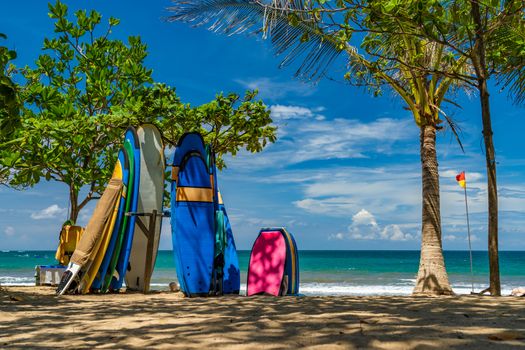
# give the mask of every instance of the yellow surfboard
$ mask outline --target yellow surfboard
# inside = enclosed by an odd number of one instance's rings
[[[83,277],[79,289],[82,294],[88,293],[93,282],[98,272],[103,260],[110,241],[118,214],[118,212],[120,201],[117,201],[114,207],[110,218],[106,223],[99,247],[95,254],[94,254],[92,262]],[[117,161],[114,171],[112,175],[112,179],[118,179],[122,180],[123,175],[121,161]]]

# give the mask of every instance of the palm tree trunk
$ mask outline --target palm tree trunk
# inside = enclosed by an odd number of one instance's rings
[[[423,125],[420,130],[420,150],[422,169],[422,238],[420,262],[416,283],[413,294],[436,295],[449,295],[453,294],[445,267],[442,248],[441,229],[440,202],[439,181],[438,166],[436,152],[436,127],[433,125]]]
[[[471,0],[471,14],[476,27],[476,38],[475,49],[473,53],[472,62],[476,73],[480,95],[484,142],[485,147],[487,178],[488,200],[488,244],[490,275],[489,279],[490,283],[488,290],[492,296],[500,296],[501,292],[499,268],[498,245],[498,204],[495,155],[493,140],[492,136],[491,119],[489,101],[489,95],[487,83],[488,76],[485,53],[486,54],[482,20],[478,1]]]

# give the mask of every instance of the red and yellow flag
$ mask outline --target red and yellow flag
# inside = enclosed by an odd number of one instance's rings
[[[458,183],[462,188],[466,188],[466,184],[465,173],[464,171],[462,172],[456,176],[456,179]]]

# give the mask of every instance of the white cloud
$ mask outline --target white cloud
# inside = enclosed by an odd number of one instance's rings
[[[466,233],[464,237],[459,237],[455,235],[445,235],[444,238],[445,241],[456,242],[468,242],[468,235],[467,237]],[[476,234],[471,234],[471,242],[473,243],[479,241],[479,239]]]
[[[67,210],[66,208],[61,208],[56,204],[54,204],[40,211],[34,212],[30,215],[32,219],[36,220],[47,219],[51,219],[56,218],[65,214]]]
[[[300,106],[280,105],[279,104],[270,106],[272,119],[275,121],[279,120],[300,119],[313,118],[317,120],[323,120],[326,118],[319,113],[325,110],[324,107],[311,108],[313,109]]]
[[[393,224],[386,225],[385,227],[381,228],[373,214],[365,209],[362,209],[352,216],[352,222],[348,227],[348,233],[339,233],[330,235],[328,239],[338,239],[340,240],[345,238],[359,240],[378,240],[401,241],[415,240],[415,235],[404,233],[399,225]]]
[[[464,170],[448,169],[446,170],[440,171],[440,177],[443,179],[453,179],[453,181],[456,181],[456,176],[462,172]],[[466,171],[466,179],[468,186],[471,182],[475,182],[484,179],[484,177],[482,173],[476,172]]]
[[[335,197],[331,198],[318,199],[308,198],[292,202],[295,206],[308,212],[316,214],[320,214],[332,216],[347,216],[349,212],[355,211],[357,207],[355,203],[351,199],[342,197]]]
[[[413,235],[408,233],[404,233],[399,226],[395,224],[391,224],[384,227],[384,228],[381,232],[381,238],[384,239],[395,241],[406,241],[416,239]]]
[[[364,209],[362,209],[352,217],[352,224],[357,226],[360,225],[368,225],[372,227],[376,227],[378,226],[376,221],[374,217],[371,213]]]
[[[13,236],[16,232],[15,228],[11,226],[7,226],[6,228],[5,226],[4,232],[6,236]]]
[[[463,189],[458,186],[455,177],[459,169],[473,169],[467,172],[467,195],[471,229],[472,232],[486,232],[487,214],[487,185],[485,175],[479,170],[483,169],[484,162],[477,165],[482,169],[477,169],[471,164],[449,168],[445,168],[440,172],[441,192],[441,208],[443,232],[455,232],[460,233],[455,242],[465,242],[467,230],[465,200]],[[500,221],[500,231],[505,232],[523,232],[523,222],[525,203],[525,187],[520,180],[518,183],[509,183],[506,178],[500,177],[498,182],[498,201]],[[472,241],[483,241],[476,238]],[[450,237],[446,240],[444,236],[444,240],[452,241]]]
[[[498,192],[498,197],[503,198],[525,199],[525,189],[524,187],[514,186],[509,186],[505,187],[501,187]]]
[[[291,172],[284,172],[278,175],[267,177],[258,181],[274,184],[281,183],[289,184],[302,192],[304,197],[302,199],[293,201],[295,206],[310,213],[338,217],[349,217],[351,213],[356,213],[362,208],[367,208],[387,221],[394,221],[399,224],[415,223],[420,221],[421,188],[418,164],[401,166],[397,165],[386,168],[345,167],[327,168],[313,171]]]
[[[338,234],[333,234],[329,235],[328,239],[330,240],[334,239],[339,240],[343,240],[345,238],[344,234],[340,233],[336,233]]]
[[[365,209],[362,209],[352,217],[352,224],[348,228],[350,238],[355,239],[362,239],[366,240],[379,238],[380,229],[373,215]]]
[[[393,144],[399,141],[410,139],[411,133],[407,131],[413,122],[409,120],[399,120],[387,118],[380,118],[368,123],[364,123],[355,119],[339,119],[319,121],[301,121],[294,124],[296,149],[291,158],[293,162],[297,163],[310,160],[321,159],[341,159],[366,158],[373,154],[389,154],[393,152]],[[401,153],[407,151],[403,149]]]
[[[247,80],[239,79],[234,80],[245,88],[252,90],[258,89],[259,93],[259,97],[263,99],[269,99],[274,100],[291,95],[305,97],[310,96],[315,93],[317,89],[314,85],[305,83],[296,80],[281,82],[265,77]]]
[[[227,162],[230,167],[246,170],[253,170],[269,166],[283,168],[289,165],[315,160],[356,159],[370,158],[375,155],[397,155],[416,154],[420,151],[418,147],[396,147],[397,143],[409,141],[417,142],[417,130],[411,118],[399,119],[381,118],[368,122],[347,118],[325,119],[319,114],[321,107],[311,109],[300,106],[286,106],[276,105],[276,124],[278,128],[278,138],[275,144],[269,145],[259,154],[241,152],[235,157],[226,157]]]

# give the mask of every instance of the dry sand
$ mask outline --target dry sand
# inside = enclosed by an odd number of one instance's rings
[[[413,297],[260,297],[184,298],[178,293],[169,293],[68,296],[56,299],[53,289],[48,287],[9,287],[6,292],[0,293],[0,348],[125,348],[148,349],[155,348],[178,349],[295,349],[299,348],[322,349],[484,349],[525,348],[525,298],[513,297],[498,298],[470,296],[431,298]]]

